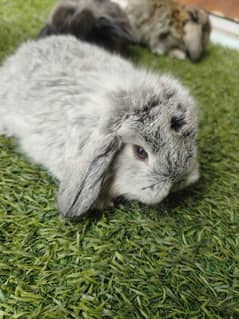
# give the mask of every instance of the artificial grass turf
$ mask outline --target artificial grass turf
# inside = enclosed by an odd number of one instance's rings
[[[9,319],[52,318],[114,318],[118,319],[141,318],[239,318],[239,153],[239,53],[211,45],[207,55],[201,63],[193,64],[188,61],[178,61],[163,57],[155,57],[146,49],[131,49],[131,57],[138,63],[143,63],[151,68],[173,73],[191,88],[201,107],[199,144],[200,148],[201,178],[198,184],[182,192],[170,196],[161,204],[154,208],[134,203],[119,206],[111,211],[85,216],[78,224],[65,220],[58,215],[55,202],[56,184],[40,167],[30,163],[25,157],[16,151],[14,140],[0,137],[0,318]],[[0,0],[0,60],[15,49],[18,44],[37,33],[54,1],[44,0]]]

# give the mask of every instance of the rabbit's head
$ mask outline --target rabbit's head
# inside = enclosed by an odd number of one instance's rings
[[[185,10],[187,11],[187,15],[188,17],[184,24],[184,34],[183,38],[186,50],[187,53],[192,60],[195,61],[199,60],[208,43],[210,35],[211,30],[211,26],[209,16],[206,11],[193,7],[189,6],[185,6]]]
[[[156,53],[168,53],[170,56],[178,58],[184,58],[187,56],[194,62],[198,61],[201,57],[208,43],[211,30],[210,20],[208,15],[205,11],[198,8],[193,7],[184,5],[177,5],[174,10],[171,11],[171,18],[167,22],[167,27],[165,28],[164,24],[160,21],[160,28],[156,28],[160,30],[159,41],[152,50]]]
[[[69,170],[61,184],[58,199],[60,209],[63,214],[71,217],[78,216],[95,206],[104,197],[110,199],[121,196],[129,200],[136,200],[148,204],[156,204],[163,200],[170,192],[184,187],[196,181],[199,178],[196,141],[198,122],[196,104],[186,89],[181,86],[177,81],[168,76],[156,76],[148,81],[132,84],[131,88],[119,90],[109,95],[111,107],[103,113],[101,123],[98,128],[89,138],[87,143],[82,150],[82,157]]]

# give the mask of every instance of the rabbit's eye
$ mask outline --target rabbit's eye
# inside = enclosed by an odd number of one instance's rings
[[[137,145],[134,145],[133,148],[134,149],[134,153],[137,159],[144,161],[148,158],[148,155],[146,151],[141,147]]]
[[[169,35],[169,32],[163,32],[165,33],[161,33],[159,36],[159,39],[162,41],[167,39]]]

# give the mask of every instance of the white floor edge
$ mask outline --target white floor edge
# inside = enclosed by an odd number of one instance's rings
[[[225,18],[213,15],[210,15],[210,19],[212,24],[212,28],[211,41],[215,43],[223,45],[223,46],[239,50],[239,23],[229,20],[225,19]]]

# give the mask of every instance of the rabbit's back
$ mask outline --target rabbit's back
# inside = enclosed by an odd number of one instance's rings
[[[130,64],[117,56],[111,55],[101,49],[79,41],[70,36],[54,36],[38,41],[30,41],[19,48],[16,53],[7,60],[0,69],[0,133],[17,136],[23,150],[37,162],[49,168],[55,176],[61,178],[62,167],[64,166],[64,157],[74,157],[76,153],[80,151],[82,143],[86,141],[93,128],[97,123],[103,111],[101,106],[107,109],[107,103],[106,94],[120,83],[121,74],[132,69]]]
[[[70,36],[54,36],[36,41],[30,41],[22,45],[13,56],[9,57],[0,69],[0,112],[6,109],[9,114],[12,111],[20,114],[31,115],[38,112],[48,112],[56,118],[59,113],[54,112],[63,109],[66,104],[72,105],[79,111],[84,109],[84,105],[87,105],[89,111],[89,105],[96,94],[98,98],[104,96],[107,92],[121,84],[122,75],[130,74],[133,70],[131,64],[116,55],[109,54],[98,47],[81,42]],[[77,100],[81,103],[78,107]],[[60,109],[53,109],[56,107]]]
[[[94,89],[102,83],[95,81],[102,79],[106,73],[108,78],[111,73],[120,72],[125,72],[131,65],[116,55],[108,54],[95,46],[77,40],[69,35],[66,36],[54,36],[36,41],[29,41],[21,46],[14,55],[7,59],[7,61],[2,65],[0,77],[1,93],[9,84],[12,88],[13,81],[16,86],[18,94],[21,85],[24,89],[19,92],[31,91],[36,86],[42,85],[47,86],[51,80],[69,80],[68,85],[73,84],[78,85],[78,92],[81,88],[81,79],[84,84],[84,88],[88,86],[92,89],[93,83],[95,82]],[[59,82],[54,82],[55,86],[58,86]],[[21,77],[21,82],[19,77]]]

